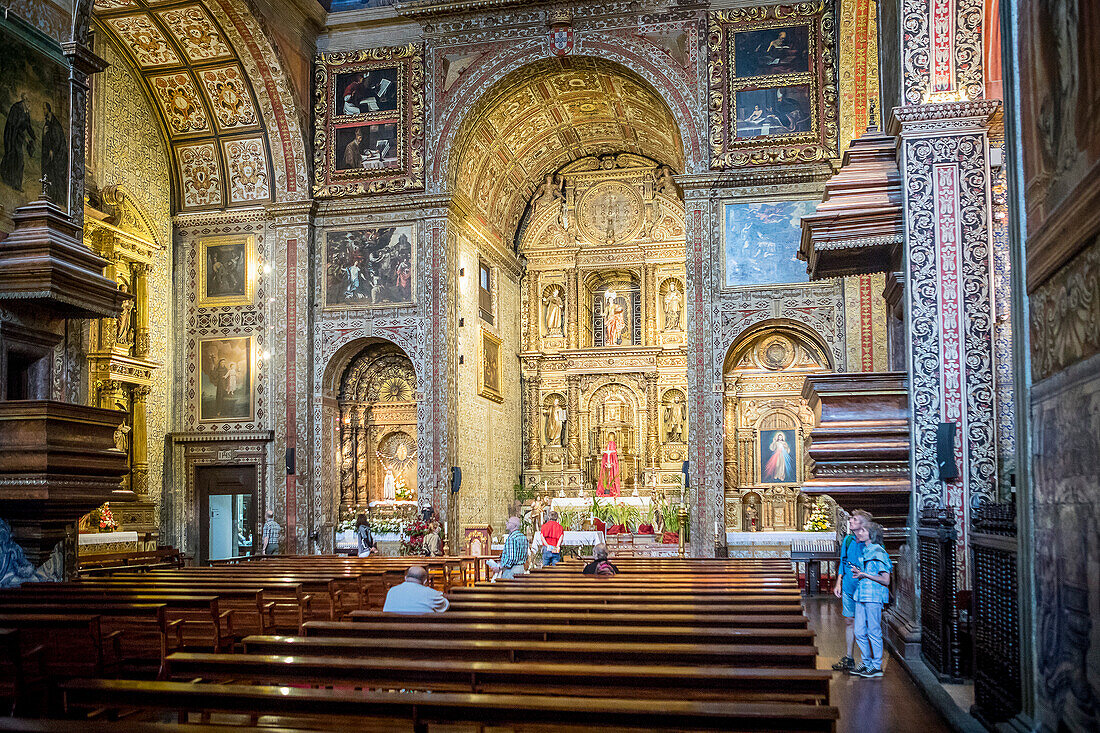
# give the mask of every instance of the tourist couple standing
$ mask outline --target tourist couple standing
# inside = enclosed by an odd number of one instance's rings
[[[888,602],[891,564],[883,543],[883,530],[866,511],[855,510],[848,520],[849,533],[843,539],[840,556],[840,571],[834,587],[834,595],[842,599],[847,654],[832,666],[834,670],[848,672],[853,675],[867,678],[882,677],[883,645],[881,616],[884,605]],[[860,665],[856,665],[853,656],[853,643],[858,646],[861,656]]]

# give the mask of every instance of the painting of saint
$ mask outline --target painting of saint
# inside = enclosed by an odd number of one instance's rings
[[[398,105],[398,67],[381,68],[340,73],[335,76],[337,115],[356,115],[375,112],[391,112],[396,110]]]
[[[205,422],[235,422],[251,420],[252,416],[251,336],[225,339],[213,338],[200,341],[198,358],[200,363],[199,420]]]
[[[343,126],[335,129],[335,142],[336,146],[335,167],[337,171],[383,170],[401,167],[401,158],[397,141],[397,129],[396,122],[385,122],[376,124]]]
[[[801,218],[816,211],[817,201],[779,201],[775,202],[729,203],[725,206],[724,244],[726,287],[807,282],[806,263],[796,258],[801,236]]]
[[[388,307],[411,304],[414,300],[413,277],[415,258],[414,243],[416,239],[415,225],[406,224],[367,229],[327,231],[326,240],[325,307]]]
[[[501,340],[487,330],[482,330],[480,346],[480,362],[478,384],[478,391],[479,395],[498,402],[503,402],[501,387],[501,371],[502,367],[501,358]]]
[[[796,442],[795,430],[762,430],[760,434],[760,458],[761,462],[760,479],[762,483],[797,483],[797,463],[794,453]]]
[[[0,17],[0,117],[2,137],[0,148],[0,208],[9,213],[44,194],[62,209],[68,209],[69,167],[69,69],[60,50],[53,56],[37,50],[52,41],[40,39],[32,45],[26,36],[30,31],[15,26],[11,20]]]
[[[734,34],[734,76],[739,79],[751,77],[782,74],[803,73],[810,71],[810,57],[808,45],[809,25],[794,25],[758,30],[745,31]]]
[[[806,84],[760,89],[749,89],[736,92],[735,101],[736,123],[736,137],[743,138],[810,133],[812,129],[810,85]]]

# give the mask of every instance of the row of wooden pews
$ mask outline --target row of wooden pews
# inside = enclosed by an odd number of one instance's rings
[[[360,596],[360,608],[331,605],[329,613],[304,618],[292,632],[257,628],[230,647],[170,650],[157,681],[84,676],[60,683],[60,712],[84,722],[115,716],[137,726],[170,719],[196,725],[276,726],[288,730],[531,730],[629,730],[832,731],[838,714],[829,704],[829,671],[815,669],[816,651],[789,562],[616,558],[621,574],[611,578],[582,576],[580,563],[567,563],[509,581],[447,586],[451,607],[446,613],[412,617],[382,613]],[[283,577],[289,583],[325,577],[342,582],[365,575],[384,578],[423,558],[379,558],[285,557],[208,569],[187,575],[196,582],[233,581],[247,589]],[[444,583],[450,558],[431,563],[436,581]]]

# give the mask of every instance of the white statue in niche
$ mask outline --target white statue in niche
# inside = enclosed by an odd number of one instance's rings
[[[666,442],[684,442],[684,420],[686,411],[684,402],[679,394],[674,394],[665,408],[666,428]]]
[[[679,290],[678,281],[672,280],[664,297],[665,323],[665,330],[670,331],[677,331],[681,329],[681,313],[682,297]]]
[[[383,499],[386,501],[394,501],[396,497],[395,490],[395,478],[391,469],[387,467],[385,470],[385,474],[383,488]]]
[[[563,444],[563,434],[567,413],[559,398],[555,396],[549,408],[546,423],[546,439],[548,445],[556,445]]]
[[[557,287],[553,287],[543,299],[545,310],[546,336],[563,336],[563,310],[564,304],[561,289]]]

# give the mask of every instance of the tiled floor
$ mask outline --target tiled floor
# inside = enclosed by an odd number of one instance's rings
[[[863,679],[843,673],[836,673],[831,687],[831,702],[840,709],[839,733],[945,733],[951,729],[936,710],[925,700],[906,672],[888,656],[884,661],[884,677],[875,679]],[[805,606],[811,629],[817,633],[818,668],[829,668],[845,651],[844,627],[840,601],[830,597],[807,600]]]

